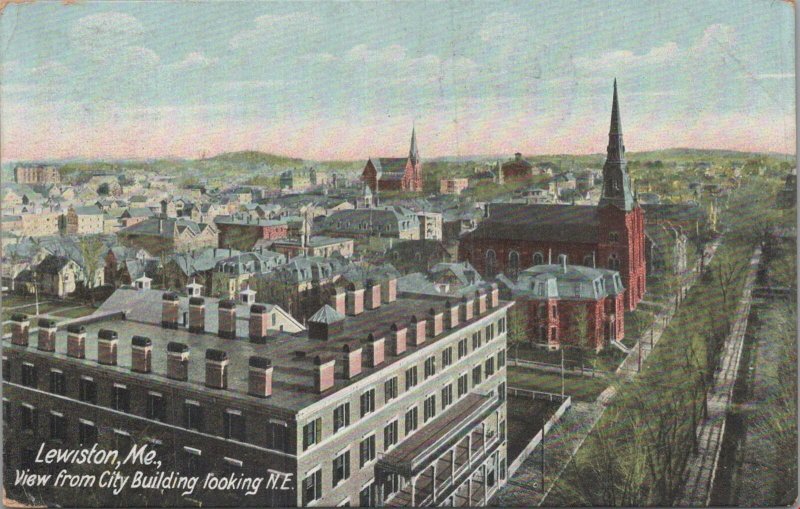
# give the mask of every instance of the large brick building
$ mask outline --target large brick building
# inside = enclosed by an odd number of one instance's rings
[[[283,239],[288,236],[289,228],[286,220],[275,220],[254,218],[246,214],[216,216],[214,222],[219,231],[218,242],[218,247],[245,250],[253,249],[256,243],[261,239],[270,240]]]
[[[525,267],[551,263],[561,255],[566,255],[567,263],[606,268],[619,271],[625,288],[626,309],[634,309],[645,293],[646,281],[644,214],[632,191],[626,164],[616,84],[615,80],[607,157],[603,170],[603,186],[599,203],[595,206],[501,203],[487,204],[486,219],[475,230],[462,236],[459,243],[459,260],[467,260],[487,278],[503,272],[514,278]]]
[[[145,309],[129,309],[138,299],[123,299],[122,306],[71,322],[65,331],[49,320],[39,320],[37,338],[29,342],[29,318],[14,314],[11,340],[3,344],[4,445],[5,479],[13,479],[14,469],[27,468],[40,474],[48,468],[34,461],[41,443],[47,448],[97,447],[127,451],[135,444],[156,448],[161,470],[205,477],[207,472],[238,476],[289,475],[288,490],[264,489],[249,497],[237,491],[203,491],[201,484],[188,496],[180,490],[151,491],[128,489],[116,498],[111,490],[83,489],[36,490],[34,503],[58,502],[62,505],[119,505],[119,496],[125,497],[125,505],[147,506],[343,506],[484,506],[506,478],[506,313],[512,303],[501,302],[497,286],[485,286],[457,300],[398,296],[394,279],[339,292],[308,320],[308,331],[290,334],[268,330],[267,306],[255,304],[247,309],[230,301],[219,301],[212,307],[209,299],[166,293],[159,300],[144,299]],[[5,489],[15,496],[24,496],[8,481]],[[156,469],[135,465],[150,476]]]
[[[415,129],[412,129],[412,135],[408,158],[369,158],[362,173],[362,179],[369,187],[373,193],[390,190],[401,191],[422,191],[422,165],[416,141]]]
[[[35,165],[37,166],[18,166],[14,168],[15,182],[19,184],[46,184],[51,183],[56,184],[61,182],[60,172],[58,168],[53,166]]]

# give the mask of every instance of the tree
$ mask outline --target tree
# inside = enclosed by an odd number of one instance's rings
[[[514,358],[519,358],[519,354],[518,352],[520,345],[528,342],[527,333],[527,324],[525,319],[525,315],[522,309],[519,305],[515,305],[508,313],[508,325],[507,344],[514,349]]]
[[[110,193],[110,187],[108,183],[104,182],[99,185],[97,189],[97,194],[103,196],[108,196]]]
[[[584,358],[585,350],[590,349],[594,346],[589,333],[589,327],[590,315],[587,306],[579,304],[572,314],[571,318],[572,324],[571,329],[575,339],[575,343],[579,351],[580,357],[581,372],[583,372],[584,366]]]
[[[98,270],[100,266],[103,249],[105,247],[102,241],[96,236],[90,237],[81,237],[78,243],[78,249],[81,255],[83,263],[83,268],[85,272],[85,286],[88,291],[91,304],[94,305],[94,294],[92,290],[95,286],[95,282]]]

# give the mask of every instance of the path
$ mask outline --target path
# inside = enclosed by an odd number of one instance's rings
[[[714,382],[708,401],[708,416],[698,427],[698,452],[690,457],[687,466],[687,477],[683,493],[679,500],[679,506],[708,506],[725,429],[727,412],[732,400],[734,386],[738,373],[751,302],[751,296],[762,251],[758,247],[750,260],[750,264],[732,331],[725,343],[720,366],[714,375]]]

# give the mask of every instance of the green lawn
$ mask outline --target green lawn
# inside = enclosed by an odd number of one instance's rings
[[[507,367],[508,386],[510,387],[561,394],[561,375],[557,373],[543,372],[535,370],[515,367]],[[564,379],[565,393],[578,400],[589,401],[594,401],[599,395],[610,383],[609,378],[599,376],[593,377],[587,376],[565,375]]]
[[[89,315],[95,312],[97,309],[87,306],[82,306],[77,308],[72,309],[68,309],[64,311],[53,312],[52,314],[56,316],[70,318],[77,318]]]
[[[569,368],[578,368],[582,365],[586,369],[594,368],[601,371],[615,371],[624,359],[625,354],[617,349],[612,347],[607,348],[598,353],[591,350],[583,350],[571,347],[565,347],[563,353],[565,366]],[[560,367],[562,355],[561,350],[551,350],[531,345],[521,345],[517,351],[513,346],[508,349],[512,356],[518,355],[520,359],[552,364]]]
[[[36,314],[36,306],[35,304],[12,310],[3,309],[2,316],[3,320],[8,320],[13,314],[20,313],[26,314],[32,317]],[[39,313],[42,314],[49,313],[58,309],[71,306],[71,304],[57,303],[39,303]]]
[[[35,303],[34,297],[30,296],[25,296],[12,294],[2,295],[2,301],[1,301],[3,308]]]

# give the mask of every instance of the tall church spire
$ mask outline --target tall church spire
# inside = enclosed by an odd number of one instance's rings
[[[599,206],[613,205],[622,210],[628,211],[633,209],[635,200],[631,188],[630,180],[627,170],[627,165],[624,154],[625,150],[623,139],[616,78],[614,82],[612,108],[606,161],[603,168],[603,188],[600,200]]]
[[[412,130],[411,141],[410,145],[409,158],[412,164],[415,165],[419,162],[419,153],[417,145],[416,137],[415,132],[415,126],[412,126]]]

